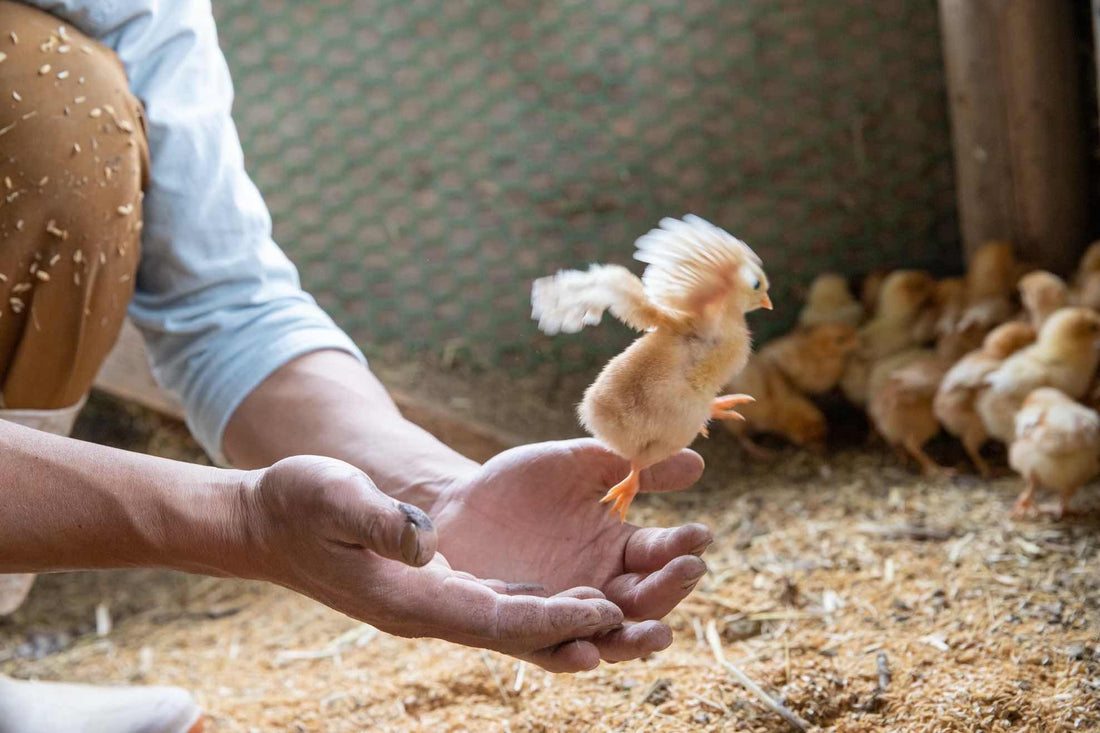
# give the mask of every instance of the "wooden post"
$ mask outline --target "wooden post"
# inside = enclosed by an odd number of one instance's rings
[[[1067,0],[939,0],[956,168],[957,198],[967,256],[988,239],[1011,239],[1021,257],[1062,274],[1070,273],[1087,241],[1089,218],[1088,156],[1072,3]]]

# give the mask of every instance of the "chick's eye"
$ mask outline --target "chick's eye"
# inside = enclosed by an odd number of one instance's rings
[[[759,290],[761,286],[761,282],[759,280],[755,280],[752,286],[753,290]]]

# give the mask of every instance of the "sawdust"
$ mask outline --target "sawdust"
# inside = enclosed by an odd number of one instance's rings
[[[411,641],[379,634],[281,587],[147,570],[40,577],[29,603],[0,629],[0,672],[19,676],[107,683],[176,683],[193,689],[210,714],[209,731],[559,731],[790,730],[716,663],[703,631],[713,621],[725,656],[791,712],[819,727],[842,731],[903,730],[1074,730],[1100,727],[1100,495],[1093,486],[1078,495],[1086,515],[1073,521],[1012,523],[1007,513],[1019,485],[1012,477],[988,483],[965,479],[926,481],[901,469],[892,457],[875,451],[840,450],[825,463],[792,451],[752,465],[719,433],[706,445],[709,485],[677,495],[645,496],[636,503],[633,519],[652,525],[702,519],[712,526],[718,539],[707,558],[711,570],[694,595],[668,618],[678,637],[672,648],[649,659],[571,676],[554,676],[504,657],[432,641]],[[201,455],[177,424],[99,399],[81,425],[82,436],[183,458]],[[96,605],[109,607],[114,626],[107,637],[96,637]]]

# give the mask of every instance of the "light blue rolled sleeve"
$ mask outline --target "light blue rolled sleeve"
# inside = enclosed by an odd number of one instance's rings
[[[219,47],[210,0],[40,0],[33,3],[115,50],[125,65],[133,93],[145,104],[152,171],[144,202],[143,253],[129,315],[145,337],[157,381],[182,399],[191,431],[210,455],[222,463],[221,442],[226,423],[243,399],[271,373],[297,356],[323,349],[340,349],[363,359],[359,350],[300,286],[297,270],[272,239],[271,218],[261,195],[245,171],[241,146],[231,115],[233,92],[229,69]]]

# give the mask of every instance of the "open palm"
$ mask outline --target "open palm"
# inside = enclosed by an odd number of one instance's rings
[[[596,589],[621,608],[626,618],[635,620],[660,619],[686,597],[707,569],[699,556],[711,542],[711,532],[699,523],[664,529],[636,527],[608,515],[607,507],[597,500],[628,473],[628,463],[590,439],[528,445],[503,452],[442,495],[430,512],[439,534],[439,550],[455,568],[483,578],[537,584],[549,595],[580,587]],[[642,473],[642,492],[672,491],[687,488],[698,479],[704,464],[696,453],[686,450]]]

